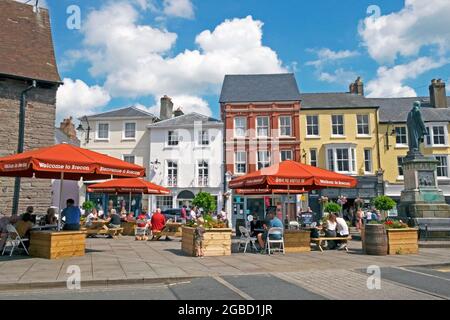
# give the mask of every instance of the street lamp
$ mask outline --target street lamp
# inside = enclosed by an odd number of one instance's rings
[[[90,133],[91,129],[87,116],[83,116],[80,120],[80,123],[77,129],[77,131],[82,132],[86,132],[87,134],[85,139],[86,143],[89,143],[90,139]],[[85,129],[82,124],[83,120],[85,120],[87,124],[87,128]]]

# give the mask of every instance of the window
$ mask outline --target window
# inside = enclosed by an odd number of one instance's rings
[[[403,167],[403,162],[405,157],[397,157],[398,173],[400,177],[403,177],[404,176]]]
[[[133,155],[124,155],[123,157],[123,161],[133,164],[135,164],[135,156]]]
[[[310,165],[316,167],[318,166],[317,159],[317,149],[310,149]]]
[[[206,146],[209,145],[209,134],[207,130],[201,130],[203,131],[199,131],[198,136],[198,144],[202,146]]]
[[[269,135],[269,117],[257,117],[257,136],[260,137],[268,137]]]
[[[156,196],[156,207],[161,209],[162,211],[173,208],[173,200],[172,196]]]
[[[331,149],[330,148],[327,152],[327,154],[328,170],[333,171],[335,170],[334,153],[335,152]]]
[[[209,176],[209,169],[208,164],[207,162],[202,160],[203,161],[199,161],[198,166],[198,184],[201,188],[202,187],[208,186]]]
[[[280,136],[291,136],[292,134],[291,121],[291,117],[289,116],[280,116],[279,120],[280,124]]]
[[[171,146],[178,146],[179,142],[178,132],[176,131],[168,131],[168,145]]]
[[[395,127],[396,137],[396,144],[399,145],[408,145],[407,136],[407,128],[405,127]]]
[[[292,160],[293,160],[293,155],[292,150],[282,150],[280,151],[281,161]]]
[[[357,134],[360,135],[369,135],[369,115],[357,115]]]
[[[247,171],[247,161],[246,157],[247,155],[245,151],[237,151],[235,154],[235,173],[239,174],[246,173]]]
[[[339,135],[343,136],[344,134],[344,120],[343,115],[332,115],[332,135]]]
[[[312,116],[307,116],[307,136],[319,136],[319,129],[318,116],[316,115],[310,115]]]
[[[98,123],[97,128],[97,139],[104,140],[108,140],[109,138],[109,123]]]
[[[171,187],[175,187],[177,186],[178,166],[176,162],[172,161],[167,161],[167,185]]]
[[[329,170],[344,173],[356,173],[356,164],[355,147],[334,147],[327,149],[327,166]]]
[[[447,138],[447,129],[446,125],[436,125],[432,126],[428,126],[427,129],[428,134],[426,137],[426,145],[429,146],[447,146],[448,143]]]
[[[268,151],[258,151],[258,170],[263,169],[261,168],[269,167],[271,162],[270,159],[270,152]]]
[[[439,164],[437,166],[437,176],[440,177],[449,177],[448,172],[448,157],[447,155],[443,155],[441,156],[435,156],[436,160],[440,161],[439,162]]]
[[[234,133],[235,137],[244,137],[246,136],[247,126],[247,119],[244,117],[236,117],[234,120],[234,129],[235,127]]]
[[[135,139],[136,137],[136,123],[125,123],[124,128],[124,139]]]
[[[364,170],[366,173],[370,173],[373,172],[372,163],[372,150],[370,149],[364,149]]]

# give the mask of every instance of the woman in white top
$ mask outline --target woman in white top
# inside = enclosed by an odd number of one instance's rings
[[[334,213],[330,213],[328,216],[326,223],[325,230],[325,236],[328,237],[336,237],[336,229],[337,227],[336,216]],[[334,241],[327,241],[327,248],[330,249],[334,249],[336,246],[336,242]]]

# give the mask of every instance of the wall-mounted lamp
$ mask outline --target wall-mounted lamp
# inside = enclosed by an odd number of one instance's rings
[[[386,150],[388,150],[390,149],[389,140],[389,136],[395,136],[396,134],[396,129],[397,128],[393,127],[393,123],[391,120],[388,124],[385,135],[385,144]]]
[[[80,123],[77,129],[77,131],[82,132],[86,132],[86,137],[85,139],[86,143],[89,143],[90,139],[90,133],[91,129],[87,116],[83,116],[81,119]],[[83,120],[86,121],[87,125],[87,126],[86,130],[83,126]]]

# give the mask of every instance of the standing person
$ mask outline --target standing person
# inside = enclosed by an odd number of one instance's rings
[[[181,223],[184,224],[186,223],[187,215],[187,209],[186,205],[183,205],[181,211]]]
[[[197,227],[195,228],[194,237],[195,246],[196,252],[196,256],[198,257],[202,257],[204,256],[203,247],[203,243],[205,230],[204,225],[204,220],[201,216],[197,221]]]
[[[366,212],[365,219],[366,220],[365,222],[367,225],[370,221],[371,223],[372,217],[372,209],[370,209]]]
[[[189,220],[194,221],[197,219],[197,211],[196,213],[197,208],[195,207],[191,207],[190,213],[189,216]]]
[[[349,235],[349,229],[347,223],[343,218],[337,217],[336,218],[336,237],[338,237],[347,238]],[[338,246],[338,250],[342,250],[343,249],[346,247],[346,241],[344,242],[340,241],[336,241],[336,243]]]
[[[65,223],[63,229],[63,230],[68,231],[79,231],[80,229],[80,223],[81,211],[79,207],[75,206],[75,201],[72,199],[68,199],[66,203],[67,207],[62,211],[61,215],[61,219],[65,217]]]
[[[357,230],[361,230],[363,218],[364,214],[361,208],[358,208],[358,210],[356,214],[356,228]]]

